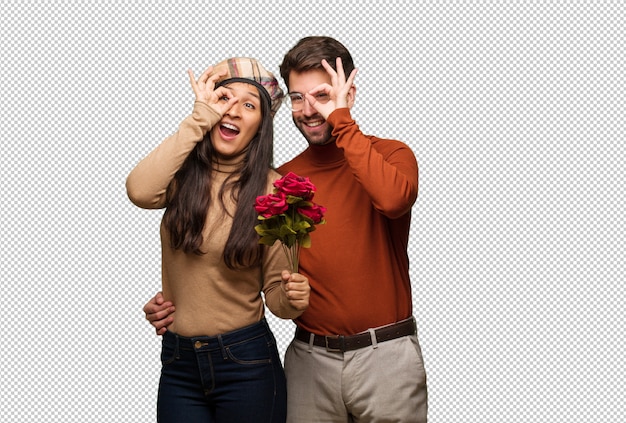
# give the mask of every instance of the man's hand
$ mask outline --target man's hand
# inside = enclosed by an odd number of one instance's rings
[[[159,292],[144,305],[143,310],[148,321],[155,329],[157,335],[162,335],[167,331],[167,327],[173,322],[174,318],[173,313],[175,312],[175,308],[172,302],[164,300],[162,292]]]
[[[337,56],[336,63],[337,72],[330,66],[326,60],[322,60],[322,65],[329,75],[331,79],[331,84],[324,83],[305,93],[306,98],[310,105],[316,109],[326,120],[335,109],[342,108],[351,107],[354,102],[356,88],[353,83],[357,72],[355,67],[346,81],[341,58]],[[330,98],[328,102],[323,104],[316,101],[315,94],[323,93],[327,94]]]
[[[310,288],[308,279],[299,273],[291,273],[287,270],[283,270],[282,275],[282,282],[281,286],[291,306],[298,311],[305,311],[309,304]]]

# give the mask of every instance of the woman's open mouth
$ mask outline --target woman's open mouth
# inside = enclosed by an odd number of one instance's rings
[[[240,132],[239,128],[236,126],[232,124],[226,123],[221,123],[219,129],[220,133],[224,138],[228,139],[232,139],[236,137]]]

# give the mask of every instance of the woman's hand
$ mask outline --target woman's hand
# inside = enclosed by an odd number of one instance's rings
[[[215,88],[216,82],[222,77],[226,75],[225,71],[211,75],[213,67],[209,66],[196,81],[193,71],[189,69],[188,72],[191,86],[197,101],[207,104],[222,116],[237,102],[237,98],[233,96],[232,92],[224,87]]]
[[[284,269],[281,276],[283,281],[281,286],[290,305],[295,309],[299,311],[303,311],[307,309],[309,304],[310,288],[308,280],[306,277],[298,273],[291,273]]]

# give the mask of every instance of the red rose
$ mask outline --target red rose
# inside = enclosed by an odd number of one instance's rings
[[[310,219],[316,224],[320,223],[323,219],[323,217],[326,211],[326,208],[313,203],[311,206],[300,207],[297,209],[298,213],[302,214]]]
[[[288,205],[286,199],[284,195],[280,193],[276,194],[269,194],[264,196],[260,196],[256,198],[255,207],[256,212],[265,218],[269,218],[273,216],[282,214],[288,209]]]
[[[284,193],[284,194],[302,198],[305,200],[309,200],[312,198],[315,191],[315,187],[311,182],[308,177],[302,177],[290,172],[285,175],[285,176],[278,180],[273,184],[279,191]]]
[[[281,242],[290,265],[290,269],[294,272],[298,272],[299,252],[301,247],[307,248],[311,247],[311,238],[308,234],[315,229],[315,225],[325,223],[324,216],[326,208],[311,202],[316,189],[308,177],[301,177],[289,171],[287,175],[274,182],[274,193],[257,197],[254,206],[260,221],[254,228],[258,235],[260,244],[272,246],[277,240]]]

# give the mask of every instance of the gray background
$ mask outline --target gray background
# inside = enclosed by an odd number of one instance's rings
[[[410,246],[414,306],[428,377],[431,422],[619,422],[624,416],[624,273],[625,73],[623,36],[626,18],[619,1],[387,1],[383,3],[329,1],[103,2],[77,1],[2,1],[0,23],[0,138],[1,296],[0,421],[154,422],[159,366],[159,340],[144,319],[141,307],[160,287],[159,224],[162,212],[137,209],[126,198],[124,183],[127,173],[191,111],[193,98],[186,74],[187,67],[198,72],[227,56],[255,56],[276,73],[283,54],[303,35],[331,35],[350,48],[359,69],[354,117],[365,132],[405,141],[414,151],[420,164],[420,192],[413,210]],[[280,165],[306,147],[284,106],[276,117],[276,164]],[[294,324],[270,318],[283,354]],[[349,239],[336,248],[351,248]]]

